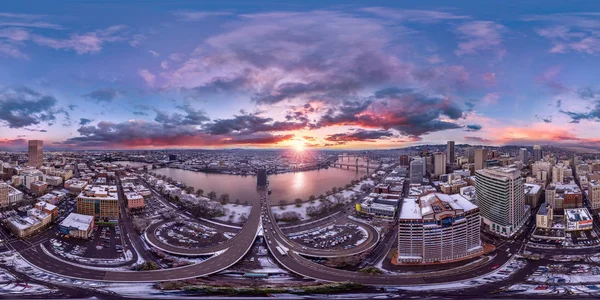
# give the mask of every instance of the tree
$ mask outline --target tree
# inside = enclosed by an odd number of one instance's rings
[[[302,205],[302,199],[298,198],[295,199],[296,207],[301,207]]]
[[[283,199],[282,198],[279,202],[279,205],[281,209],[285,209],[285,207],[286,201]]]
[[[217,196],[216,192],[212,191],[210,191],[207,195],[210,200],[214,200],[218,197]]]
[[[194,188],[191,186],[187,186],[185,189],[186,193],[190,194],[190,195],[194,193]]]
[[[337,187],[333,187],[331,190],[332,194],[335,194],[338,190],[338,188]]]
[[[228,203],[230,199],[229,194],[225,193],[221,195],[219,199],[220,199],[220,203],[222,204],[226,204]]]
[[[204,193],[204,190],[200,188],[198,188],[196,192],[196,194],[198,197],[202,197]]]
[[[159,270],[159,267],[157,263],[152,261],[146,261],[138,266],[137,269],[139,271]]]
[[[309,198],[310,201],[312,202],[316,200],[316,199],[315,195],[310,195]]]
[[[238,205],[240,204],[240,200],[238,197],[235,201],[235,204]]]

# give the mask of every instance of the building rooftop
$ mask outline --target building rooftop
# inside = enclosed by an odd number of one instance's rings
[[[566,209],[564,210],[564,214],[568,221],[572,222],[587,221],[592,219],[592,218],[589,213],[589,211],[585,208],[577,208],[573,209]]]
[[[536,194],[541,190],[541,186],[536,184],[532,184],[526,183],[524,185],[524,190],[526,195],[529,194]]]
[[[87,230],[91,224],[94,218],[93,216],[84,215],[75,213],[70,213],[60,224],[60,226],[63,226],[69,228],[75,228],[79,230]]]

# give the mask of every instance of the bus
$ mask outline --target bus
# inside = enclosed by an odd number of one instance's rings
[[[287,254],[280,246],[276,246],[277,251],[282,255],[287,255]]]

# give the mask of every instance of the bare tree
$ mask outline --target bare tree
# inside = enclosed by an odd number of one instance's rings
[[[204,192],[204,190],[200,188],[199,187],[196,191],[196,195],[199,197],[203,196]]]
[[[207,196],[210,200],[214,200],[218,197],[217,196],[216,192],[212,191],[210,191],[207,195]]]
[[[219,197],[221,205],[222,204],[226,204],[228,203],[230,199],[229,194],[225,193],[223,194]]]
[[[302,205],[302,199],[298,198],[295,199],[296,207],[301,207]]]

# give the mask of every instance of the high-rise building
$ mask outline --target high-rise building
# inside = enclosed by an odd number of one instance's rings
[[[413,184],[421,184],[423,180],[424,174],[424,167],[425,163],[423,158],[414,158],[410,163],[410,183]]]
[[[557,164],[559,165],[555,165],[552,169],[552,183],[561,183],[564,181],[565,171],[566,167],[561,164]]]
[[[486,166],[486,162],[488,155],[488,151],[489,150],[481,148],[483,149],[475,149],[474,155],[474,159],[475,169],[476,170],[484,169]]]
[[[528,217],[525,204],[525,200],[524,183],[519,170],[512,168],[493,167],[476,171],[476,186],[477,204],[484,223],[489,231],[507,237],[512,236],[524,223]]]
[[[593,180],[588,182],[588,186],[589,188],[588,193],[589,203],[592,209],[599,209],[600,207],[600,181]]]
[[[29,140],[28,145],[28,154],[29,166],[32,166],[38,168],[42,166],[43,162],[43,141],[39,140]]]
[[[448,141],[447,144],[447,149],[446,153],[447,163],[452,164],[456,163],[455,162],[455,142],[453,141]]]
[[[403,166],[409,166],[409,156],[407,155],[401,155],[400,158],[400,165]]]
[[[262,168],[263,169],[258,169],[257,174],[257,186],[260,187],[266,187],[268,183],[267,178],[267,173],[266,169]]]
[[[446,173],[446,162],[447,164],[446,154],[442,152],[436,152],[434,155],[434,176],[439,176]]]
[[[542,159],[542,151],[540,145],[534,145],[533,150],[533,158],[534,162],[536,162]]]
[[[518,159],[520,161],[524,163],[522,164],[527,164],[528,158],[528,150],[526,148],[522,148],[519,150]]]
[[[474,163],[475,151],[476,150],[472,147],[467,147],[465,151],[465,155],[467,158],[468,159],[468,163]]]
[[[481,221],[478,207],[459,194],[448,195],[439,193],[430,193],[419,197],[419,199],[409,198],[404,199],[398,222],[398,261],[402,263],[426,263],[461,260],[482,254],[483,250],[480,238],[480,227]]]
[[[9,192],[10,188],[9,185],[3,182],[0,182],[0,207],[5,207],[9,205]]]

